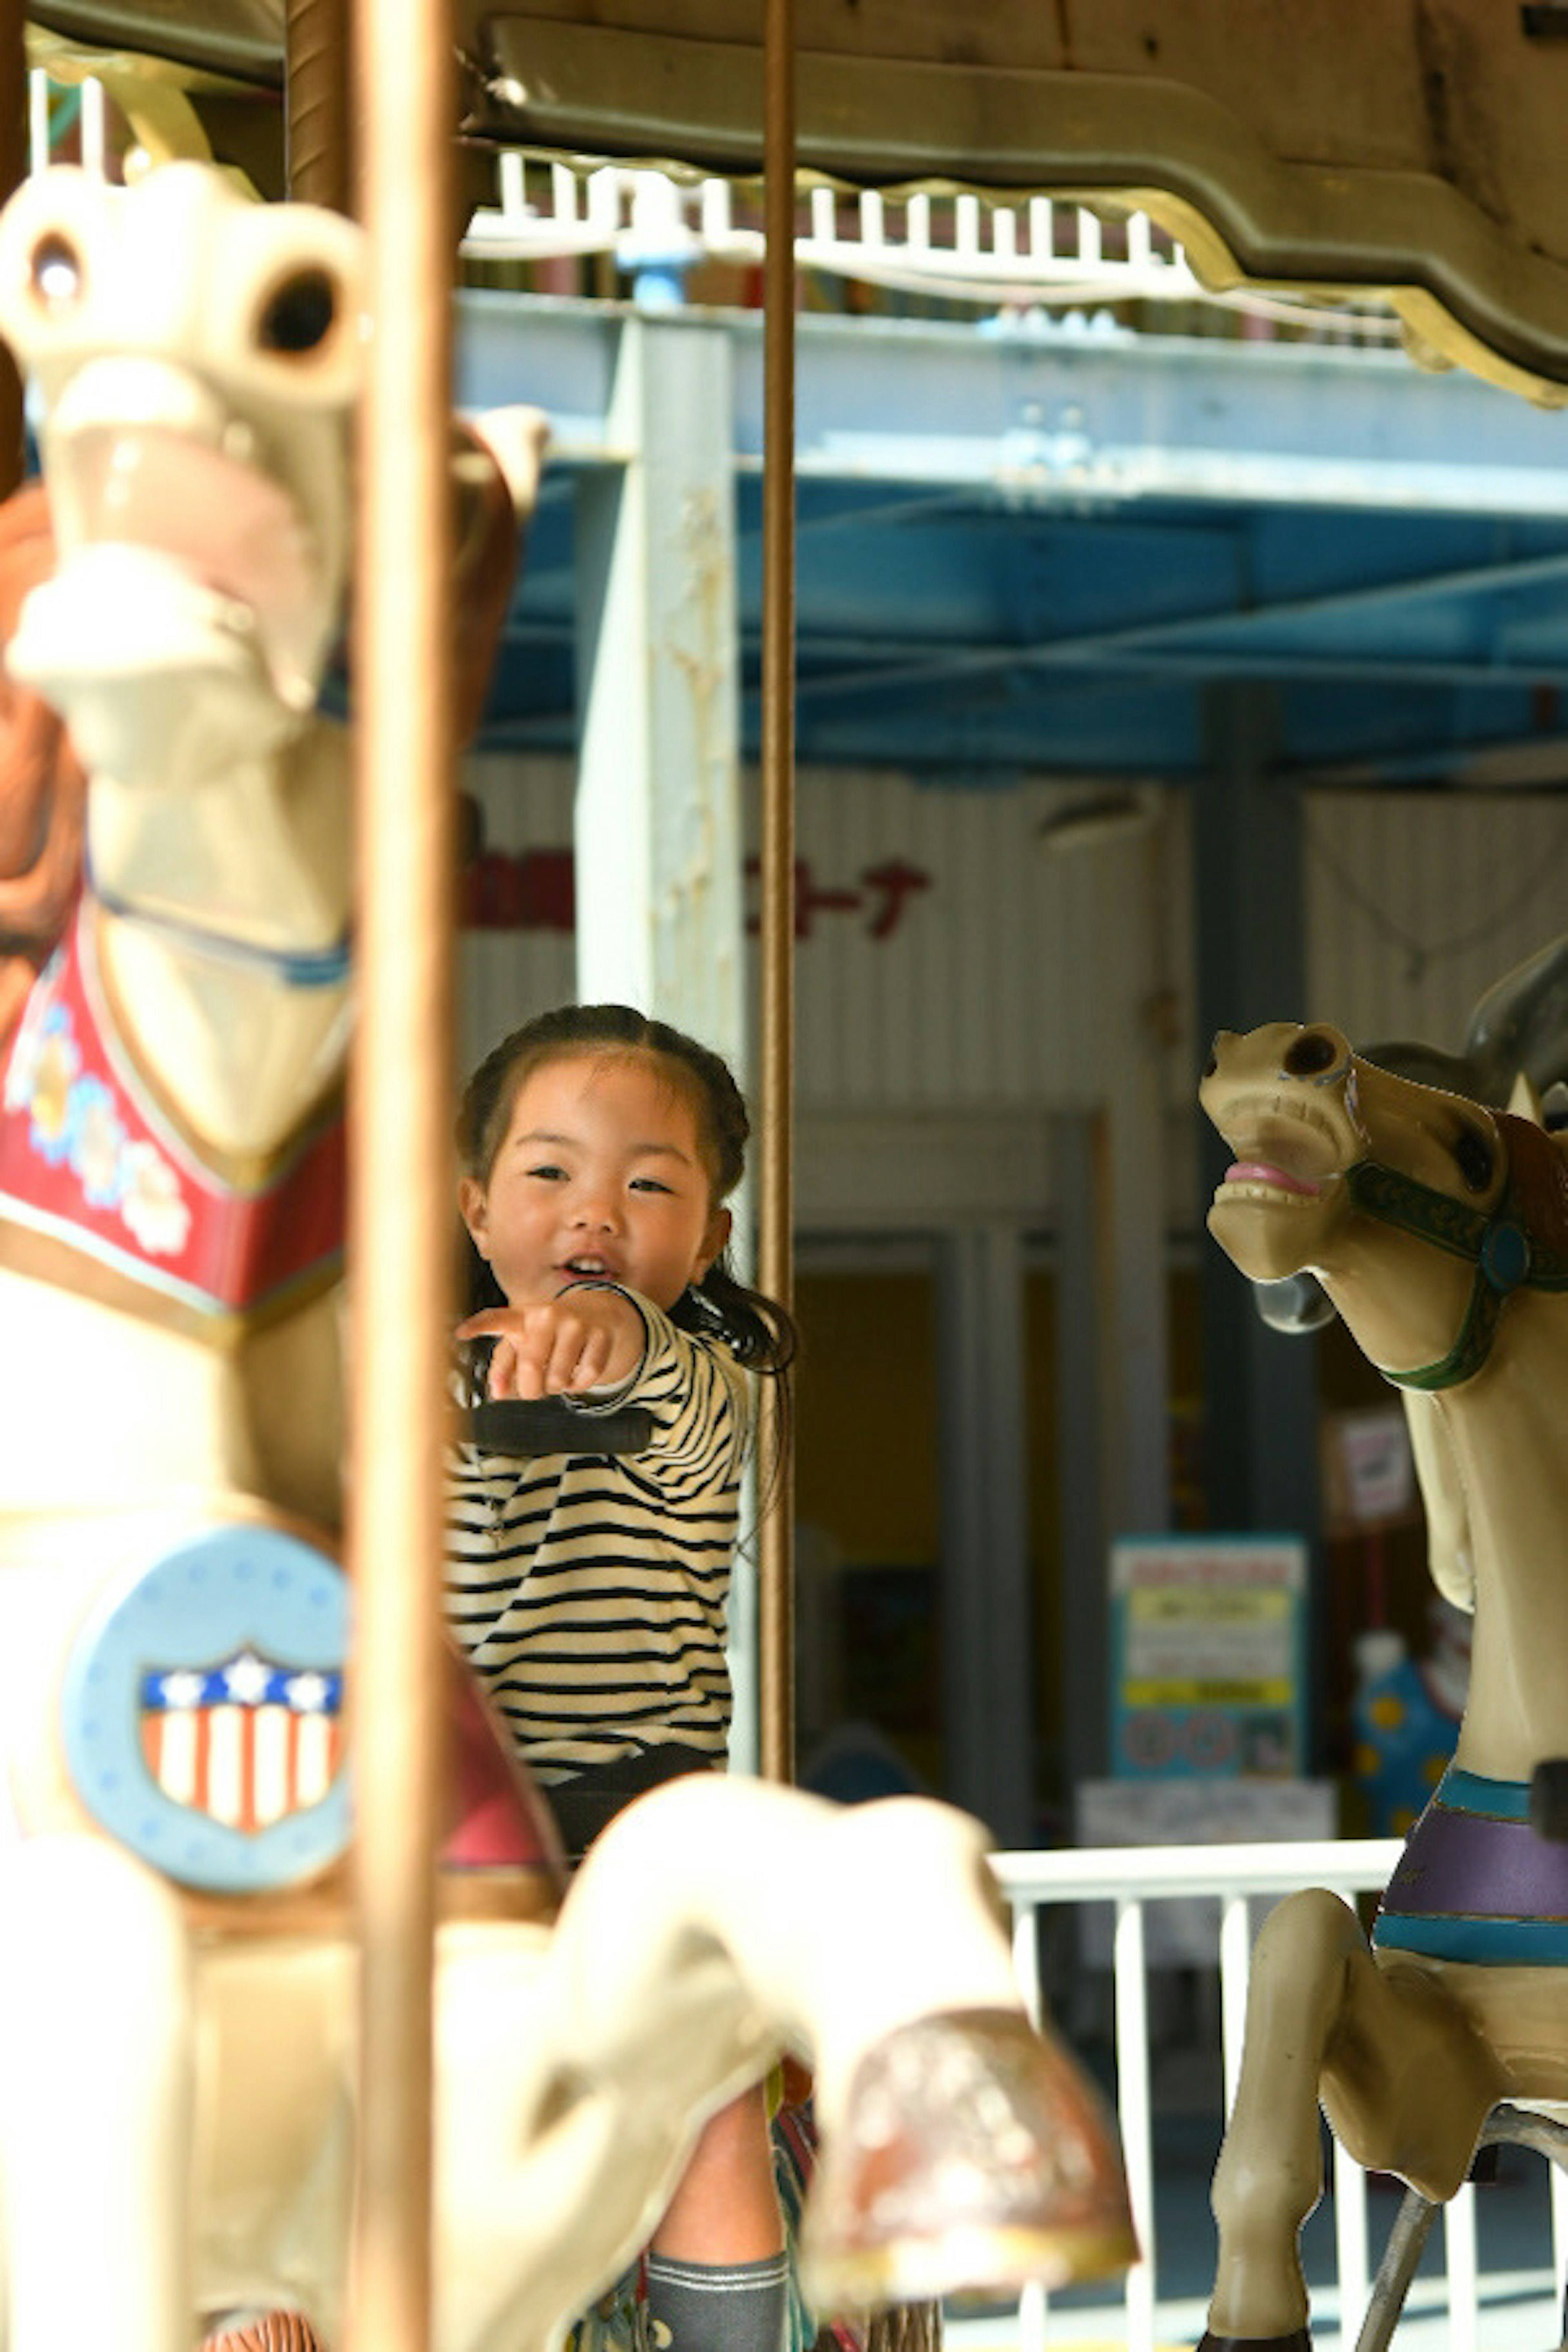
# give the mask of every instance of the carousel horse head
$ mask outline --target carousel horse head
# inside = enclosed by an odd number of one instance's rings
[[[7,655],[11,673],[64,711],[84,763],[129,782],[150,762],[161,782],[196,778],[219,765],[224,743],[259,748],[282,741],[313,711],[322,670],[340,630],[353,544],[348,433],[363,355],[359,229],[317,207],[257,205],[200,166],[171,165],[124,189],[64,166],[25,184],[0,220],[0,331],[27,372],[43,407],[40,445],[58,550],[56,575],[29,597]]]
[[[1558,937],[1514,967],[1485,992],[1472,1010],[1464,1044],[1456,1054],[1416,1040],[1394,1039],[1362,1045],[1358,1050],[1363,1064],[1499,1110],[1528,1108],[1533,1116],[1568,1079],[1568,937]],[[1289,1335],[1309,1334],[1333,1319],[1334,1308],[1313,1275],[1306,1272],[1253,1285],[1258,1316],[1268,1327]]]
[[[1559,1144],[1532,1121],[1392,1074],[1354,1054],[1343,1035],[1329,1024],[1273,1024],[1244,1036],[1220,1034],[1200,1091],[1203,1106],[1235,1155],[1209,1210],[1209,1230],[1240,1269],[1258,1284],[1279,1283],[1309,1272],[1319,1279],[1377,1367],[1402,1387],[1435,1391],[1468,1380],[1485,1365],[1505,1302],[1519,1288],[1558,1289],[1568,1277],[1568,1175]]]

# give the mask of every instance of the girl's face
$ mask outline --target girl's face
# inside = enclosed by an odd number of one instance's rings
[[[485,1182],[464,1177],[458,1204],[474,1242],[512,1306],[544,1304],[576,1279],[609,1279],[635,1290],[665,1310],[704,1275],[729,1236],[730,1212],[713,1205],[696,1116],[685,1089],[645,1052],[594,1047],[553,1057],[532,1071],[517,1092],[507,1130]]]

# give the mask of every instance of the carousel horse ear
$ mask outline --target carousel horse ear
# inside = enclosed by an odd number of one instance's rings
[[[1510,1114],[1528,1120],[1534,1125],[1543,1127],[1546,1123],[1541,1094],[1525,1071],[1521,1070],[1516,1074],[1506,1108]]]
[[[549,435],[547,420],[538,408],[520,405],[489,411],[454,427],[453,476],[457,491],[455,726],[459,743],[466,743],[477,732],[527,528],[537,499],[539,478]]]

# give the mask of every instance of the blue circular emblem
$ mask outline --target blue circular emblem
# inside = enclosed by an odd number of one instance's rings
[[[1525,1280],[1530,1271],[1531,1251],[1528,1236],[1519,1225],[1510,1223],[1499,1223],[1489,1229],[1482,1244],[1480,1265],[1486,1278],[1497,1291],[1507,1293]]]
[[[76,1638],[61,1691],[67,1762],[79,1797],[105,1830],[172,1880],[212,1892],[243,1894],[282,1888],[312,1878],[343,1853],[352,1830],[343,1744],[343,1695],[349,1630],[348,1584],[329,1555],[274,1528],[239,1525],[217,1528],[130,1570],[103,1599]]]

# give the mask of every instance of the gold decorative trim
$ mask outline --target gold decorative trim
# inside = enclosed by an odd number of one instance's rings
[[[199,1341],[221,1352],[236,1353],[255,1335],[279,1323],[331,1290],[342,1277],[341,1254],[304,1272],[250,1310],[205,1309],[108,1265],[86,1245],[79,1246],[13,1221],[0,1206],[0,1269],[53,1286],[176,1335]]]

